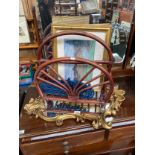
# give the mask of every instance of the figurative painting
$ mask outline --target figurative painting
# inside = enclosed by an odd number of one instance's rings
[[[64,42],[64,52],[65,56],[70,57],[79,57],[91,60],[94,60],[94,56],[95,50],[96,41],[92,40],[73,40],[65,39]],[[65,73],[65,79],[71,78],[69,79],[73,80],[79,80],[92,68],[88,65],[82,64],[76,64],[68,65],[70,64],[65,64],[64,68],[65,70],[64,75]],[[88,80],[92,79],[92,73],[85,79]]]

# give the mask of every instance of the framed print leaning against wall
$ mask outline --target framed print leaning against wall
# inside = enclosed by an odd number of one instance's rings
[[[81,25],[52,25],[52,32],[53,34],[58,32],[71,30],[76,31],[82,31],[90,33],[95,35],[102,39],[106,44],[110,45],[111,33],[112,29],[110,24],[85,24]],[[82,43],[82,41],[87,41],[87,44],[91,39],[90,38],[82,36],[76,35],[68,35],[66,36],[61,36],[55,39],[53,43],[53,49],[54,53],[53,54],[54,58],[66,56],[70,56],[69,55],[65,55],[65,49],[64,49],[66,44],[73,44],[73,42],[77,43],[78,44]],[[104,47],[97,42],[95,40],[95,46],[94,44],[95,50],[95,59],[93,60],[102,60],[107,58],[106,52],[104,52]],[[82,44],[85,44],[86,46],[86,42]],[[79,41],[79,43],[76,42]],[[60,52],[57,52],[58,51]]]
[[[63,57],[79,57],[91,60],[107,60],[108,55],[104,48],[101,44],[94,40],[90,38],[84,36],[76,35],[65,35],[55,38],[53,44],[53,56],[54,58]],[[102,39],[105,43],[109,45],[110,44],[111,30],[111,25],[107,24],[84,24],[82,25],[72,25],[68,26],[64,25],[54,25],[52,26],[52,30],[53,34],[59,32],[72,30],[73,31],[83,31],[88,33],[93,34]],[[84,65],[79,65],[73,64],[72,66],[70,65],[64,64],[66,65],[58,65],[58,73],[62,76],[67,80],[68,78],[72,80],[78,80],[90,70],[89,66]],[[91,75],[86,79],[89,80],[96,76],[96,75],[100,74],[100,72],[96,70],[94,70]],[[93,84],[99,83],[100,81],[99,82],[100,78]]]

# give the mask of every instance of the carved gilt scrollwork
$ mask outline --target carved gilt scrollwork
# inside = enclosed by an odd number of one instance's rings
[[[70,119],[74,119],[78,122],[85,122],[85,120],[88,120],[92,122],[92,126],[96,129],[102,127],[106,129],[108,129],[112,128],[112,122],[114,117],[118,111],[122,103],[125,99],[124,94],[125,96],[125,92],[124,90],[114,89],[114,91],[110,98],[110,99],[109,103],[105,104],[105,105],[101,110],[101,114],[96,115],[89,113],[84,113],[80,114],[72,113],[63,114],[59,115],[59,114],[54,117],[48,117],[44,115],[44,111],[46,110],[46,107],[43,99],[39,98],[33,99],[32,97],[29,102],[29,103],[24,106],[24,108],[29,115],[35,115],[37,119],[38,117],[46,121],[51,122],[56,122],[57,127],[62,125],[64,120]]]

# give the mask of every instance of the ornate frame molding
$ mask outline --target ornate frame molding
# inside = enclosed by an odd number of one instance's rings
[[[110,129],[112,128],[112,124],[113,118],[116,114],[120,107],[122,103],[125,99],[124,94],[125,96],[125,91],[123,90],[117,89],[115,88],[110,98],[109,103],[106,103],[104,107],[102,107],[101,112],[102,113],[97,115],[91,114],[85,114],[87,113],[80,114],[70,113],[54,116],[56,117],[48,117],[43,114],[43,113],[46,109],[45,104],[43,99],[39,98],[31,98],[29,102],[24,107],[24,108],[29,115],[35,115],[37,119],[38,117],[46,121],[51,122],[55,122],[57,126],[59,126],[63,125],[63,121],[69,119],[74,119],[78,122],[82,122],[81,123],[85,122],[85,120],[89,120],[94,128],[96,129],[101,128]],[[110,120],[108,119],[111,118]]]

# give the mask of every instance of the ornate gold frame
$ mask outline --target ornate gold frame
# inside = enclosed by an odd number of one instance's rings
[[[125,99],[124,94],[125,96],[125,92],[124,90],[120,90],[115,88],[113,93],[110,99],[109,103],[105,104],[104,108],[101,109],[101,114],[96,115],[92,114],[81,114],[69,113],[61,115],[58,115],[54,117],[48,117],[43,114],[43,113],[46,109],[46,107],[44,101],[40,98],[33,99],[32,97],[29,102],[29,103],[24,106],[24,108],[29,115],[35,115],[37,119],[38,117],[46,121],[51,122],[56,122],[57,127],[62,125],[64,120],[71,119],[76,119],[77,122],[85,122],[85,120],[88,120],[92,122],[92,126],[96,129],[97,129],[101,127],[107,129],[111,129],[112,127],[112,120],[108,121],[107,122],[107,118],[113,118],[116,114],[120,107],[122,103]]]

